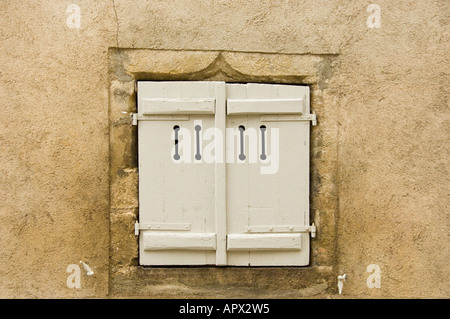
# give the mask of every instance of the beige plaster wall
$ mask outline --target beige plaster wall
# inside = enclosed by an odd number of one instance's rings
[[[449,110],[448,106],[449,40],[448,34],[449,6],[446,0],[418,1],[373,1],[381,6],[381,29],[369,29],[366,24],[368,1],[239,1],[137,1],[125,0],[103,1],[78,0],[70,1],[4,1],[0,1],[0,94],[2,105],[0,118],[0,298],[73,297],[107,297],[110,291],[110,240],[113,244],[121,238],[110,239],[110,179],[109,48],[258,52],[299,55],[308,54],[332,56],[334,62],[321,68],[321,79],[313,90],[329,128],[318,126],[315,135],[327,134],[327,145],[316,145],[312,152],[316,158],[336,158],[322,179],[331,179],[330,188],[317,189],[324,201],[328,193],[337,198],[337,209],[322,227],[335,229],[333,256],[333,276],[345,273],[349,276],[342,295],[353,297],[450,297],[448,228],[449,185],[448,170]],[[69,289],[66,284],[68,264],[76,264],[81,260],[87,262],[96,273],[91,277],[81,274],[81,289]],[[81,29],[72,29],[67,26],[67,6],[74,3],[81,7]],[[367,288],[366,280],[370,274],[365,270],[369,264],[378,264],[381,270],[381,288]],[[247,74],[270,67],[270,58],[247,68]],[[336,295],[335,282],[329,281],[328,294]],[[127,289],[116,288],[126,296]],[[171,63],[167,57],[159,63]]]
[[[449,224],[449,106],[448,102],[449,56],[448,25],[449,19],[449,3],[445,1],[387,1],[382,4],[382,28],[377,30],[368,30],[362,25],[355,24],[351,41],[342,47],[340,65],[333,78],[339,109],[338,187],[339,209],[338,226],[339,270],[349,274],[349,283],[346,292],[350,294],[393,297],[450,297],[450,268],[448,262],[450,257],[448,236]],[[366,266],[376,263],[381,269],[381,289],[368,289],[365,280],[368,276]]]

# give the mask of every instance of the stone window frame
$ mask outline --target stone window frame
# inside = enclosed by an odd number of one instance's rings
[[[225,51],[193,51],[109,48],[109,90],[108,94],[110,158],[110,222],[109,289],[110,295],[159,298],[176,298],[204,297],[208,298],[297,297],[318,295],[334,289],[337,263],[336,220],[338,209],[338,198],[336,190],[337,126],[336,111],[333,107],[331,95],[328,91],[328,82],[331,78],[336,56],[327,54],[289,54]],[[310,223],[314,222],[317,228],[316,238],[311,238],[310,265],[301,267],[218,267],[214,266],[144,267],[138,265],[138,237],[134,233],[134,225],[138,216],[138,184],[137,127],[131,125],[131,114],[136,112],[136,83],[143,80],[154,81],[222,81],[232,83],[263,83],[309,85],[311,92],[310,107],[318,116],[318,125],[311,128],[310,163]]]

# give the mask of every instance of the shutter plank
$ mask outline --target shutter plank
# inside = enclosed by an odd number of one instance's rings
[[[165,233],[159,233],[145,232],[143,235],[143,241],[144,251],[155,250],[216,250],[216,234],[212,233],[189,233],[185,234]]]
[[[257,250],[301,250],[301,234],[229,234],[228,237],[228,251]]]

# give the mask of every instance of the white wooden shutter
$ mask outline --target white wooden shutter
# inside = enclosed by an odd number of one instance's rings
[[[141,265],[223,265],[256,266],[307,265],[309,261],[309,123],[311,119],[309,107],[309,88],[300,86],[259,84],[226,84],[222,82],[138,82],[138,113],[133,117],[138,126],[139,180],[139,221],[137,228]],[[201,138],[197,138],[196,127],[200,127],[201,133],[210,128],[221,130],[224,143],[216,145],[216,151],[220,148],[226,162],[206,163],[203,158],[196,158],[203,150]],[[178,160],[174,160],[174,131],[178,134]],[[189,138],[193,146],[189,149],[181,149],[183,138]]]
[[[244,152],[247,160],[240,164],[227,164],[227,198],[228,264],[243,266],[307,265],[309,260],[309,124],[309,88],[301,86],[257,84],[227,84],[227,127],[232,128],[244,127],[249,133],[244,142]],[[258,165],[249,163],[252,156],[251,134],[255,132],[260,141],[264,134],[266,162]],[[227,137],[227,154],[240,152],[236,145],[241,141]],[[278,129],[279,137],[278,166],[276,162],[276,133]],[[259,164],[262,151],[261,142],[256,155]],[[262,170],[265,165],[267,174]],[[265,126],[264,133],[260,129]],[[268,169],[271,161],[272,169]]]

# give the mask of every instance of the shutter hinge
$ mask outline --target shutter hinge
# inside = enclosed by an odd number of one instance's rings
[[[151,115],[135,113],[130,113],[131,117],[131,124],[135,126],[139,125],[138,124],[138,121],[188,121],[189,119],[189,115],[173,114],[149,114]]]
[[[314,223],[310,226],[294,225],[254,225],[245,227],[244,232],[249,233],[306,233],[310,233],[312,238],[315,238],[316,234],[316,227]]]
[[[141,115],[137,113],[131,113],[131,119],[132,125],[137,126],[138,124],[138,120],[152,119],[152,117],[146,117]],[[304,117],[303,116],[303,120],[311,121],[313,127],[317,125],[317,116],[314,112]],[[181,120],[186,120],[189,118],[184,118],[187,116],[181,116]],[[166,117],[172,119],[173,115],[172,116],[168,116]],[[158,118],[162,120],[166,119],[164,117],[162,117],[164,118]],[[159,119],[157,118],[156,118],[154,119]]]
[[[317,117],[314,111],[313,113],[308,115],[308,118],[311,122],[312,126],[316,126],[317,124]]]
[[[138,236],[141,229],[142,230],[164,231],[187,231],[191,230],[191,224],[189,223],[161,223],[141,224],[137,222],[135,224],[135,235]]]
[[[137,126],[138,122],[138,113],[133,113],[131,114],[132,118],[132,125]]]
[[[309,227],[309,230],[312,238],[315,238],[316,236],[316,227],[314,223]]]

